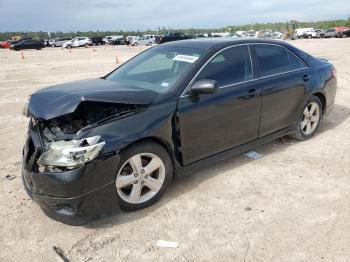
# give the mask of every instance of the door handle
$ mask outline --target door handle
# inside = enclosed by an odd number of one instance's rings
[[[305,82],[309,80],[311,77],[311,76],[307,74],[303,76],[303,81],[305,81]]]
[[[259,96],[259,92],[260,94],[259,90],[255,89],[251,89],[248,91],[248,95],[244,96],[245,99],[251,99],[251,98]]]

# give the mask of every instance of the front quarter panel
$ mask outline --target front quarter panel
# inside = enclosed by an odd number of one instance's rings
[[[165,143],[170,147],[173,152],[174,146],[172,128],[172,120],[176,107],[176,101],[171,101],[169,102],[165,102],[157,105],[153,105],[144,110],[123,118],[118,118],[95,127],[91,128],[79,133],[77,139],[98,135],[101,135],[101,141],[105,141],[106,143],[102,151],[102,154],[118,151],[139,140],[146,138],[155,138],[159,139]]]

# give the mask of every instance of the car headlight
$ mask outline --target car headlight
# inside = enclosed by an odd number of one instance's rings
[[[97,157],[99,153],[105,144],[105,142],[96,143],[100,140],[100,136],[92,136],[94,137],[85,138],[80,140],[62,141],[52,142],[47,145],[47,149],[39,158],[37,164],[43,166],[69,167],[72,168],[81,166]]]

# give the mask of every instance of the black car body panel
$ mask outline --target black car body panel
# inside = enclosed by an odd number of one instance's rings
[[[101,37],[92,37],[90,38],[91,40],[93,45],[103,45],[104,43],[103,38]]]
[[[174,174],[182,174],[193,167],[232,156],[293,132],[305,104],[312,95],[317,95],[322,101],[324,114],[329,111],[334,103],[337,82],[332,71],[334,67],[326,61],[315,58],[285,42],[279,41],[251,39],[225,40],[216,38],[209,40],[189,40],[166,43],[156,48],[169,47],[189,47],[204,50],[203,54],[181,78],[168,93],[158,93],[140,88],[125,86],[103,79],[84,81],[47,88],[32,94],[28,109],[32,120],[28,130],[28,139],[23,151],[23,180],[27,191],[49,216],[65,223],[74,224],[84,223],[99,215],[118,209],[118,202],[115,187],[115,177],[119,167],[120,156],[125,148],[137,142],[146,140],[161,144],[168,152],[173,162]],[[36,162],[45,147],[45,143],[41,126],[48,121],[73,113],[85,101],[137,105],[141,105],[127,114],[117,115],[83,127],[74,136],[75,140],[99,135],[105,144],[98,158],[79,168],[62,172],[41,172]],[[242,45],[248,46],[253,72],[251,79],[222,87],[214,94],[192,95],[189,91],[192,81],[211,58],[225,49]],[[267,76],[263,76],[256,59],[255,46],[261,44],[278,46],[297,56],[303,66],[295,70]]]

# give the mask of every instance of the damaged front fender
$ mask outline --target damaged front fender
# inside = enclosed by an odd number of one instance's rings
[[[158,105],[153,105],[145,110],[129,116],[120,118],[119,120],[105,122],[92,128],[83,129],[77,133],[76,139],[98,135],[101,136],[101,140],[105,141],[106,143],[102,150],[103,153],[119,151],[131,144],[137,141],[148,138],[155,138],[165,142],[170,150],[174,152],[175,148],[174,135],[172,131],[173,119],[176,108],[176,102],[171,102],[167,103],[163,103]]]

